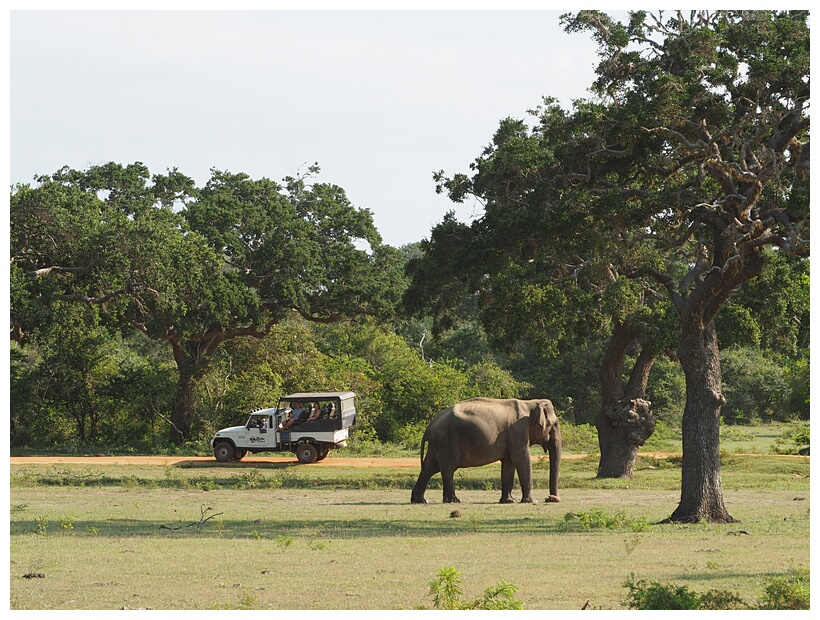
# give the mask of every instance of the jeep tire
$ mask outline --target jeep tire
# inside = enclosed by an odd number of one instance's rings
[[[306,464],[310,464],[316,462],[318,455],[318,448],[312,443],[307,442],[298,445],[296,451],[297,460],[301,463]]]
[[[222,462],[228,462],[234,460],[235,456],[235,450],[233,444],[223,441],[214,445],[214,455],[217,461]]]

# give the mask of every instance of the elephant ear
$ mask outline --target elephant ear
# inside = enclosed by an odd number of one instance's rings
[[[544,428],[545,428],[547,423],[548,415],[546,403],[542,402],[538,402],[530,411],[530,424]]]

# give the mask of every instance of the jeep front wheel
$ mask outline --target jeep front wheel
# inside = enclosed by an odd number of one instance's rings
[[[228,462],[234,460],[235,456],[235,450],[232,444],[225,442],[219,442],[214,447],[214,455],[218,462]]]
[[[296,452],[297,459],[300,463],[307,464],[313,463],[317,460],[318,454],[317,447],[311,443],[303,443],[298,446]]]

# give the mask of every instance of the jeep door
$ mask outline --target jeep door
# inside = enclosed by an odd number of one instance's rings
[[[272,427],[272,415],[251,415],[245,428],[245,445],[241,446],[258,452],[263,448],[267,448],[272,449],[276,447],[276,436],[275,427]]]

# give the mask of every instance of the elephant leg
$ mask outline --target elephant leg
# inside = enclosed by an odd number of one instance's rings
[[[440,471],[438,460],[428,453],[427,457],[424,459],[419,476],[411,492],[411,503],[417,503],[426,504],[427,502],[424,496],[430,479],[432,476]]]
[[[522,454],[517,461],[516,467],[522,491],[521,503],[537,503],[532,494],[532,466],[529,451],[527,449],[526,454]]]
[[[460,499],[456,496],[455,491],[454,478],[455,468],[448,466],[441,469],[443,489],[443,503],[460,503]]]
[[[515,468],[511,459],[507,458],[501,460],[501,473],[502,495],[499,503],[514,503],[515,500],[512,497],[512,491],[514,486]]]

